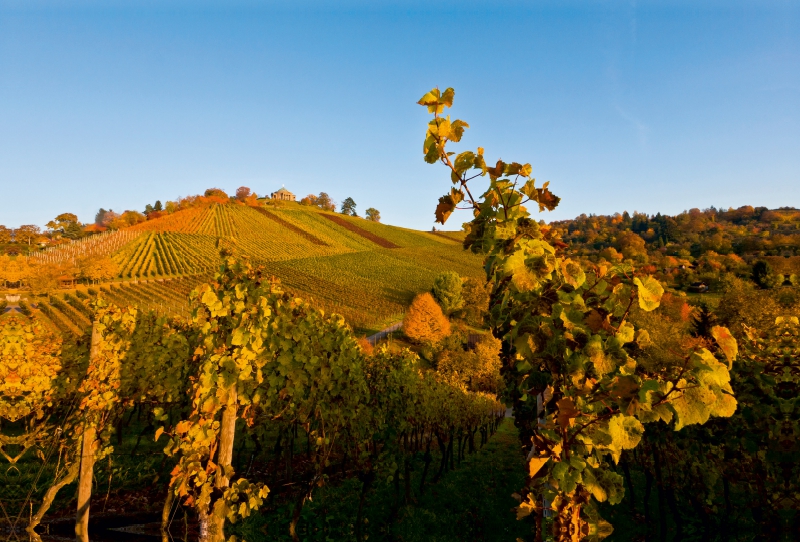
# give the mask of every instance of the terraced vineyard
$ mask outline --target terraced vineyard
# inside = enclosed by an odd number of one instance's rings
[[[280,279],[285,288],[302,297],[311,299],[324,310],[341,314],[353,327],[366,332],[400,316],[417,293],[431,288],[434,277],[445,271],[455,271],[464,276],[481,276],[481,259],[461,249],[461,233],[425,232],[395,227],[297,205],[287,205],[277,208],[257,208],[234,204],[215,204],[204,208],[192,208],[142,223],[116,234],[116,239],[130,238],[128,242],[120,244],[112,256],[120,271],[112,283],[78,291],[85,297],[101,295],[116,303],[131,304],[175,315],[188,316],[188,294],[197,285],[211,277],[218,260],[219,245],[232,246],[239,252],[264,265],[268,272]],[[58,330],[77,333],[85,322],[73,313],[79,304],[75,299],[45,304],[43,310]]]
[[[75,263],[78,259],[89,256],[106,256],[116,252],[137,239],[141,235],[139,231],[125,229],[127,230],[110,231],[84,238],[68,244],[60,245],[34,254],[29,258],[35,262],[49,264],[56,264]]]
[[[384,248],[400,248],[390,241],[372,233],[349,221],[342,217],[332,214],[322,214],[323,217],[368,240]]]
[[[161,233],[150,232],[140,236],[113,256],[113,258],[119,266],[119,279],[126,279],[193,274],[206,271],[216,264],[218,252],[215,246],[215,238],[198,234],[165,232]]]

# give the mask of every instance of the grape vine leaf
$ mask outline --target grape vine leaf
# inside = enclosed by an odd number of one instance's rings
[[[642,278],[635,277],[633,282],[637,287],[638,299],[640,308],[645,311],[651,311],[655,309],[660,305],[660,301],[663,294],[664,290],[659,281],[650,276]]]
[[[738,346],[735,338],[731,334],[728,328],[720,326],[714,326],[711,331],[712,336],[713,336],[729,363],[728,368],[732,368],[732,364],[738,354]]]

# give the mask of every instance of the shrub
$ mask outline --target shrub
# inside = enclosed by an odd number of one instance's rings
[[[357,339],[357,341],[362,353],[367,356],[371,356],[374,352],[374,348],[372,344],[368,341],[366,337],[361,337]]]
[[[784,276],[774,271],[767,261],[760,260],[754,264],[752,271],[752,279],[757,285],[763,289],[770,289],[778,287],[783,283]]]
[[[437,365],[437,371],[446,378],[448,382],[465,384],[473,391],[482,391],[495,393],[502,388],[502,378],[500,374],[501,362],[499,357],[501,342],[490,334],[484,334],[479,340],[472,351],[457,348],[447,348],[440,353]]]
[[[21,312],[26,316],[30,317],[32,313],[31,309],[28,306],[25,302],[20,300],[18,303],[18,307],[20,311]]]

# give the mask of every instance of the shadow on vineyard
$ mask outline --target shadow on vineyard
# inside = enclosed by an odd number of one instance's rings
[[[514,521],[512,508],[518,503],[511,497],[523,485],[525,463],[519,452],[519,436],[512,419],[506,417],[484,447],[454,463],[454,470],[445,473],[438,482],[426,485],[424,493],[419,491],[424,464],[421,452],[411,461],[410,500],[406,503],[405,482],[376,481],[365,498],[362,534],[367,540],[412,542],[511,541],[529,536],[532,526],[530,520]],[[99,542],[151,542],[160,537],[160,507],[164,498],[163,491],[149,484],[169,474],[158,470],[162,451],[155,444],[138,438],[138,434],[148,429],[146,424],[136,421],[134,414],[122,444],[114,455],[112,473],[103,465],[98,465],[96,476],[98,493],[91,504],[96,511],[90,523],[92,541]],[[748,512],[752,494],[740,492],[733,496],[733,506],[738,512],[732,517],[718,514],[708,522],[690,506],[682,506],[679,517],[683,533],[679,534],[673,510],[667,502],[660,503],[658,487],[651,486],[646,507],[647,477],[643,472],[632,470],[634,500],[629,492],[619,505],[602,507],[603,514],[614,524],[614,532],[607,542],[648,541],[656,542],[751,541],[763,540]],[[318,489],[303,509],[296,529],[303,541],[355,541],[355,527],[362,485],[358,479],[333,476],[330,483]],[[260,512],[229,528],[228,532],[247,542],[292,541],[289,530],[297,495],[292,482],[278,486]],[[65,498],[47,526],[42,542],[71,541],[74,523],[71,513],[74,500]],[[194,540],[197,535],[197,519],[177,511],[169,520],[171,541]],[[442,456],[434,450],[432,465],[439,465]],[[253,449],[246,444],[240,455],[245,458]],[[304,458],[298,452],[296,468],[302,469]],[[662,537],[659,530],[663,520],[667,536]],[[298,450],[306,445],[298,442]]]
[[[420,453],[414,460],[410,480],[410,501],[406,504],[405,479],[398,484],[377,481],[367,496],[364,508],[362,536],[368,536],[368,540],[394,540],[412,542],[453,542],[465,540],[486,541],[511,541],[530,533],[530,526],[523,522],[514,522],[512,510],[516,503],[512,497],[524,480],[524,462],[519,453],[518,435],[511,419],[504,419],[496,433],[484,447],[455,464],[455,469],[443,475],[438,482],[426,485],[424,494],[419,491],[424,464]],[[321,488],[315,494],[314,499],[305,506],[298,528],[303,541],[354,540],[361,485],[356,478],[340,483]],[[288,530],[294,504],[278,498],[267,506],[267,510],[231,529],[249,542],[270,541],[291,541]],[[433,465],[438,465],[440,456],[434,453]]]

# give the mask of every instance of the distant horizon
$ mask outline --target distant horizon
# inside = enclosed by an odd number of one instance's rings
[[[650,217],[660,214],[667,216],[676,216],[694,209],[706,211],[712,208],[719,211],[726,211],[746,206],[750,206],[756,209],[763,208],[769,211],[789,210],[800,211],[800,208],[791,206],[769,207],[761,205],[745,204],[737,207],[718,207],[713,205],[688,207],[677,213],[669,213],[658,211],[651,213],[643,213]],[[427,228],[408,228],[423,231],[429,230],[433,227],[441,231],[458,231],[462,229],[461,225],[469,220],[468,212],[464,210],[459,210],[443,225],[436,223]],[[547,212],[537,213],[534,208],[531,214],[537,220],[542,219],[549,223],[574,220],[584,214],[588,216],[607,216],[622,215],[627,212],[632,215],[641,211],[624,209],[608,213],[581,213],[574,216],[548,220],[543,218],[552,213]],[[133,211],[144,213],[143,209],[120,208],[116,210],[111,207],[101,207],[85,220],[82,216],[78,216],[79,222],[85,226],[95,223],[95,216],[100,209],[121,214],[127,211]],[[212,188],[220,188],[231,197],[239,187],[228,189],[217,186],[215,187],[207,187],[194,194],[187,194],[178,198],[162,199],[154,199],[148,203],[152,205],[158,200],[164,205],[169,201],[176,201],[181,198],[201,195],[206,190]],[[29,222],[13,225],[0,223],[0,226],[4,226],[14,229],[24,225],[37,225],[45,232],[45,224],[56,217],[54,216],[42,223]],[[280,188],[261,194],[250,185],[251,190],[257,194],[260,199],[268,198],[271,193]],[[298,198],[296,204],[300,204],[300,199],[311,194],[301,194],[294,191],[289,187],[284,187]],[[364,211],[372,205],[364,205],[357,207],[359,218],[364,218]],[[343,198],[339,200],[332,198],[336,206],[336,211],[338,214]],[[400,227],[409,227],[399,224],[395,224],[382,219],[380,223]],[[358,205],[357,197],[351,195],[346,197],[353,197]],[[458,218],[463,216],[464,220],[459,221]]]

